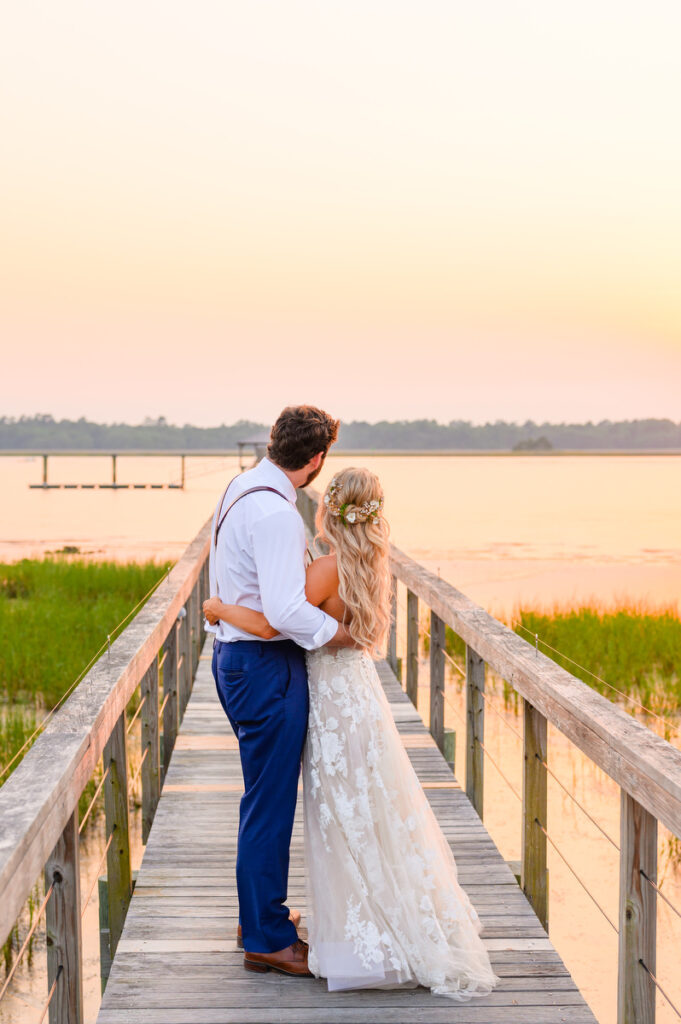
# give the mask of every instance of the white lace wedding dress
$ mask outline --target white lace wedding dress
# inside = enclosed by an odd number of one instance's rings
[[[327,978],[329,990],[425,985],[437,994],[460,1000],[489,993],[497,982],[479,934],[479,918],[457,882],[456,863],[413,770],[398,733],[373,661],[363,652],[345,649],[335,651],[322,648],[307,655],[310,698],[309,727],[303,762],[305,825],[308,889],[309,966],[314,975]]]

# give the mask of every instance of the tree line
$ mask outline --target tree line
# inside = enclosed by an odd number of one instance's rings
[[[529,420],[522,424],[498,421],[478,425],[456,419],[447,424],[424,420],[342,423],[337,449],[428,450],[449,449],[458,450],[639,449],[681,449],[681,424],[668,419],[648,419],[578,423],[539,423]],[[234,449],[238,441],[267,437],[269,425],[247,420],[206,428],[169,424],[164,417],[146,419],[139,425],[95,423],[84,418],[55,420],[50,414],[18,417],[0,417],[0,449],[99,449],[120,451],[134,449],[164,450],[169,449]]]

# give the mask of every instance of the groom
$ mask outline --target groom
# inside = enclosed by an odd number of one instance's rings
[[[308,690],[304,652],[324,645],[349,646],[353,643],[345,627],[305,600],[305,528],[296,507],[296,489],[310,483],[320,472],[326,453],[337,438],[338,422],[312,405],[285,408],[273,426],[266,459],[231,482],[215,512],[210,557],[211,595],[218,595],[224,603],[240,604],[262,612],[281,636],[269,641],[259,640],[222,621],[217,622],[212,665],[219,698],[238,739],[245,791],[241,801],[236,872],[245,968],[263,973],[271,969],[299,976],[309,976],[306,944],[299,937],[286,905],[290,843],[297,796],[298,778],[308,716]]]

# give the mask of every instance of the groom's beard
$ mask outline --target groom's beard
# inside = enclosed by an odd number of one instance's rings
[[[303,487],[308,486],[311,482],[317,478],[323,467],[324,461],[323,459],[318,468],[310,473],[306,479]]]

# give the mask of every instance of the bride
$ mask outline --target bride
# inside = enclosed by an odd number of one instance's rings
[[[388,526],[383,514],[383,494],[377,477],[365,468],[341,470],[329,484],[317,514],[319,537],[332,552],[313,561],[307,569],[307,599],[347,625],[357,648],[321,649],[306,653],[311,708],[303,760],[305,827],[308,891],[309,968],[316,976],[326,978],[330,990],[424,985],[434,993],[459,1000],[488,994],[497,982],[481,939],[479,918],[457,881],[456,863],[402,745],[371,655],[380,652],[389,624],[390,590]],[[277,635],[260,612],[212,599],[204,606],[210,613],[258,637],[269,638]]]

